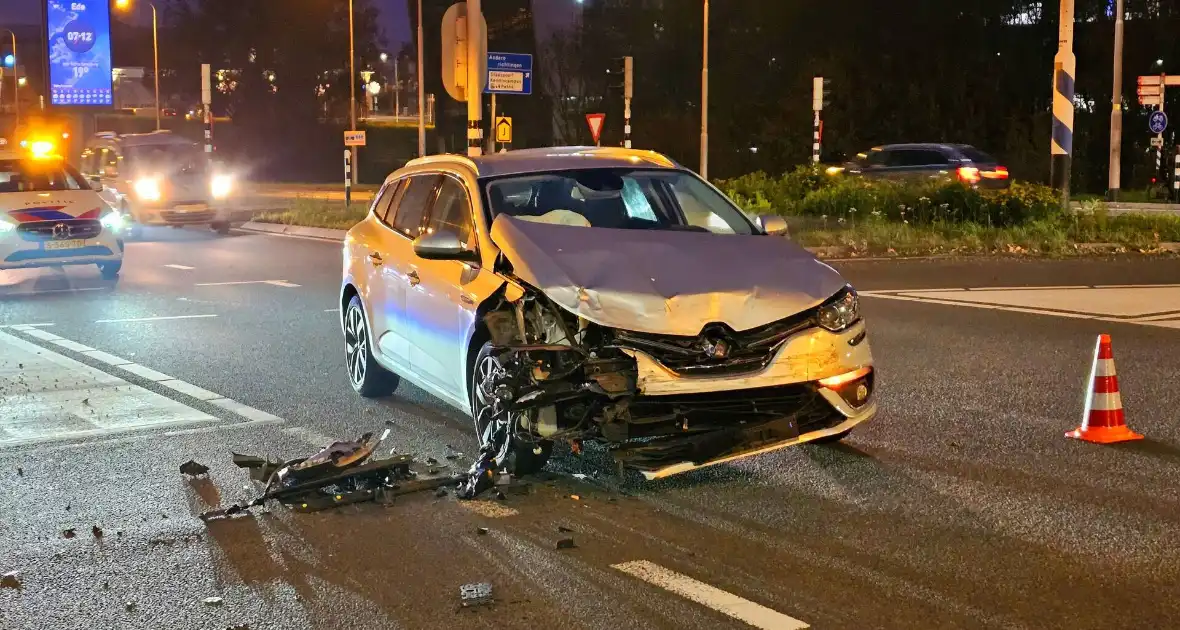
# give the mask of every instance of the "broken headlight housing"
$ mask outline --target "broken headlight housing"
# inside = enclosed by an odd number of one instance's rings
[[[817,317],[819,325],[823,328],[832,332],[839,332],[859,321],[860,317],[858,295],[851,286],[847,286],[823,304],[818,310]]]

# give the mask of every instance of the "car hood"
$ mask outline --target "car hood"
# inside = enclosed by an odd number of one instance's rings
[[[98,219],[107,207],[106,203],[93,190],[64,190],[62,191],[7,193],[0,193],[0,213],[15,223],[20,223],[77,219]]]
[[[681,336],[697,336],[708,323],[724,323],[737,332],[777,321],[822,303],[846,285],[840,274],[785,238],[761,235],[724,235],[696,232],[594,228],[537,223],[500,215],[493,222],[490,237],[512,265],[515,275],[573,313],[604,326],[632,331]]]

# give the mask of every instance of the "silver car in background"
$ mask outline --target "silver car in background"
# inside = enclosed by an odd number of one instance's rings
[[[367,217],[349,231],[344,246],[341,306],[347,371],[352,387],[363,396],[388,396],[403,377],[473,417],[486,483],[497,469],[525,475],[544,467],[555,441],[604,443],[619,462],[653,479],[810,441],[836,441],[876,413],[872,359],[856,292],[831,268],[779,234],[780,217],[750,219],[714,187],[660,154],[628,149],[575,147],[522,150],[472,159],[450,155],[420,158],[388,177]]]

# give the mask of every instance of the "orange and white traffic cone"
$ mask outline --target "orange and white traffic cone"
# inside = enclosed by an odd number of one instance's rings
[[[1080,427],[1064,435],[1068,437],[1104,444],[1143,439],[1142,435],[1134,433],[1126,424],[1111,347],[1111,339],[1109,335],[1103,334],[1098,337],[1088,385],[1082,422]]]

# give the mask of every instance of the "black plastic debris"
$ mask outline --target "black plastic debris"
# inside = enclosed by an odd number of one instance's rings
[[[414,468],[415,461],[411,455],[400,455],[380,460],[369,459],[391,431],[387,428],[378,439],[368,432],[358,440],[349,442],[336,442],[310,457],[280,462],[261,457],[233,454],[234,463],[239,467],[248,469],[252,478],[264,484],[263,493],[252,500],[202,514],[203,521],[235,516],[275,499],[293,511],[312,512],[370,501],[388,503],[395,496],[417,492],[436,490],[445,491],[445,486],[455,485],[462,480],[462,476],[422,476]]]
[[[572,537],[566,537],[558,540],[556,544],[556,549],[560,550],[569,549],[573,549],[577,547],[576,543]]]
[[[19,477],[23,477],[24,472],[22,467],[17,467],[16,472]]]
[[[0,588],[7,588],[11,589],[22,590],[23,586],[18,577],[19,573],[16,571],[11,571],[0,576]]]
[[[559,525],[557,529],[559,533],[572,533],[576,530],[574,530],[568,527]]]
[[[97,525],[92,526],[92,535],[97,539],[101,539],[104,535],[104,531]]]
[[[62,532],[63,537],[67,539],[71,539],[76,536],[76,532],[74,528],[69,528]]]
[[[190,460],[180,465],[179,469],[181,473],[190,476],[196,476],[207,475],[209,468],[192,460]]]
[[[125,602],[125,610],[128,612],[135,612],[137,608],[137,604],[131,601]]]
[[[485,605],[494,603],[492,587],[490,583],[484,582],[461,585],[460,590],[461,603],[463,607],[468,607]]]
[[[477,534],[482,535],[486,535],[489,533],[489,529],[486,527],[479,527],[477,530]]]

